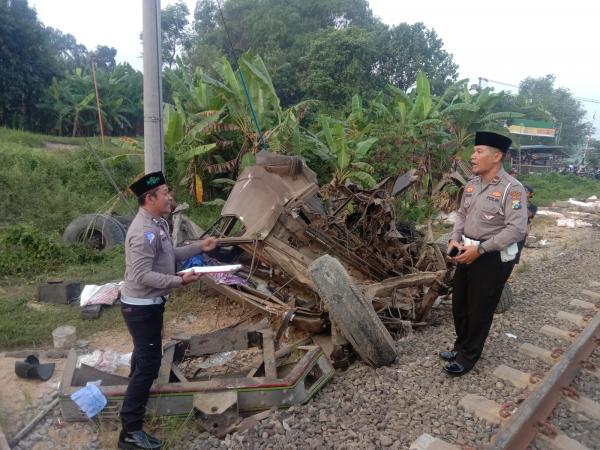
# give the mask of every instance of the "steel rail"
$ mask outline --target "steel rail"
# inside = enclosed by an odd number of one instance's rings
[[[561,390],[570,385],[578,370],[580,362],[589,357],[598,343],[597,340],[600,336],[600,314],[597,314],[590,322],[560,360],[554,365],[538,388],[521,404],[502,429],[496,435],[488,450],[525,450],[535,438],[537,431],[538,424],[545,422],[561,398]]]

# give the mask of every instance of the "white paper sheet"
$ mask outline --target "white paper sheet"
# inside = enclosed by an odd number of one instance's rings
[[[234,272],[241,269],[242,265],[238,264],[233,265],[211,266],[195,266],[181,271],[177,273],[193,272],[198,273],[217,273]]]

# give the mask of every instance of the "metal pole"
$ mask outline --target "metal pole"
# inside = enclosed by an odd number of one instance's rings
[[[98,88],[96,76],[96,64],[94,60],[92,60],[92,68],[93,80],[95,91],[97,109],[99,126],[100,133],[101,137],[101,142],[104,146],[104,131],[103,126],[102,113],[100,105],[100,101]]]
[[[162,113],[162,94],[161,71],[162,65],[160,40],[161,36],[160,17],[160,0],[143,0],[143,52],[144,68],[143,83],[144,105],[144,151],[145,173],[160,171],[164,172],[164,155]]]

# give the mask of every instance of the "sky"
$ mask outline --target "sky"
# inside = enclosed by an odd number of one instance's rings
[[[434,28],[459,67],[460,78],[470,78],[472,83],[478,83],[480,77],[516,86],[527,77],[541,77],[551,73],[556,76],[555,87],[567,87],[577,98],[594,99],[597,103],[581,101],[588,114],[588,120],[594,123],[597,138],[600,134],[600,39],[597,27],[600,16],[600,2],[589,0],[571,0],[567,2],[553,2],[537,0],[505,0],[498,2],[479,0],[423,0],[411,2],[396,0],[368,0],[373,13],[388,25],[422,22],[429,28]],[[142,0],[28,0],[37,11],[39,19],[46,25],[74,35],[78,41],[90,48],[105,45],[117,48],[117,62],[128,62],[137,69],[142,70],[140,33],[142,29]],[[498,90],[516,90],[491,81],[482,84]],[[192,12],[196,0],[184,0]],[[177,0],[161,0],[162,8]]]

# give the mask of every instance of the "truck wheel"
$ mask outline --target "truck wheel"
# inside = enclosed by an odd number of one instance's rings
[[[321,297],[325,303],[330,317],[355,350],[366,363],[374,367],[379,367],[393,363],[397,356],[393,339],[378,317],[369,301],[365,297],[354,285],[348,273],[338,260],[328,255],[324,255],[316,259],[309,267],[309,274]]]
[[[133,216],[116,215],[112,216],[111,217],[115,219],[120,223],[124,230],[126,235],[126,233],[128,228],[133,220]]]
[[[68,225],[63,234],[63,241],[67,244],[71,244],[82,243],[98,250],[103,250],[123,243],[125,239],[125,232],[123,227],[118,220],[108,215],[98,214],[86,214],[76,218]]]
[[[500,300],[495,311],[496,314],[501,314],[509,310],[513,303],[513,294],[511,286],[507,283],[506,283],[502,292]]]

